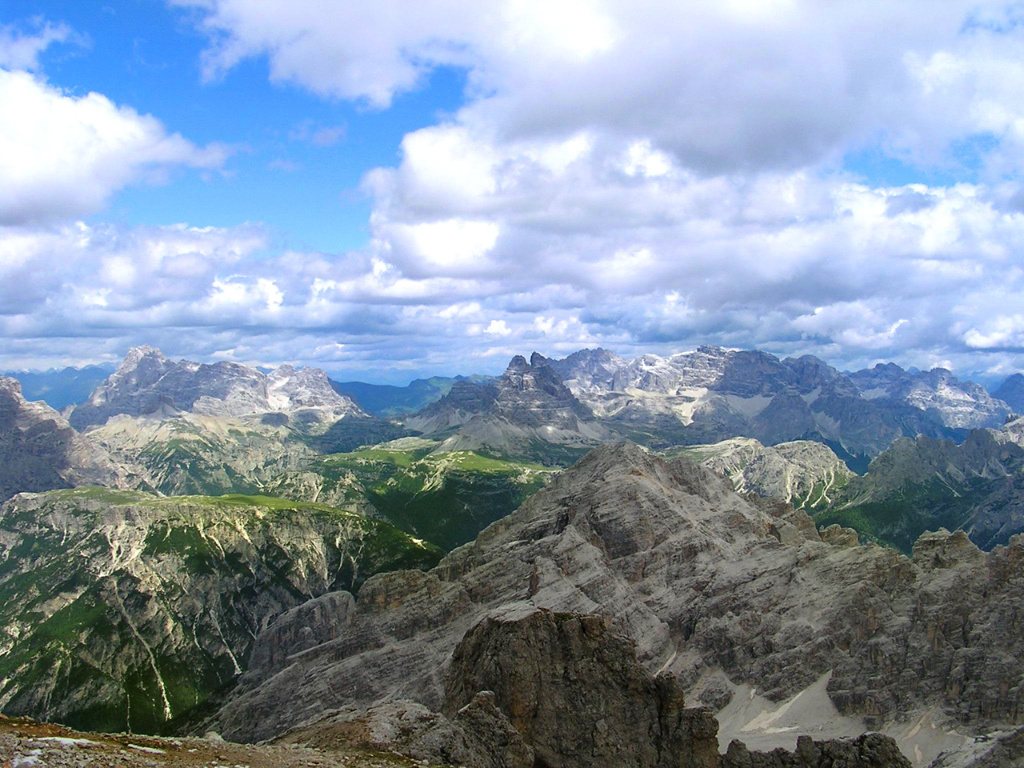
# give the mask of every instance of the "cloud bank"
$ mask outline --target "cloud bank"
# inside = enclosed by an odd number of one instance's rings
[[[13,192],[0,191],[0,280],[11,274],[29,286],[5,301],[0,323],[26,360],[33,339],[75,334],[94,357],[119,352],[128,341],[171,339],[174,354],[302,361],[382,379],[434,370],[487,369],[513,351],[563,352],[598,343],[622,351],[674,351],[707,342],[793,354],[809,352],[851,368],[885,359],[993,376],[1024,367],[1021,159],[1024,147],[1024,28],[1014,7],[995,3],[865,2],[840,6],[806,2],[644,3],[512,0],[486,6],[453,0],[418,4],[386,2],[340,6],[326,19],[320,3],[294,0],[207,0],[182,3],[210,41],[202,64],[208,78],[230,78],[232,68],[248,58],[265,57],[273,81],[330,99],[348,99],[380,111],[424,83],[436,67],[455,67],[466,73],[465,105],[455,113],[403,138],[400,163],[367,172],[363,186],[373,203],[370,244],[358,254],[266,253],[267,232],[166,226],[138,230],[69,223],[154,167],[217,165],[223,158],[96,94],[75,100],[26,73],[1,73],[40,114],[65,109],[71,128],[57,136],[0,137],[0,167],[8,146],[70,147],[92,161],[63,189],[56,162],[29,162]],[[102,122],[116,144],[76,142],[74,126]],[[30,278],[24,273],[68,254],[77,254],[71,273]]]

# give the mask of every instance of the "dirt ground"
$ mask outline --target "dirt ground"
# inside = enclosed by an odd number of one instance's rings
[[[24,718],[6,718],[0,714],[0,768],[160,768],[164,766],[198,768],[408,768],[425,765],[397,755],[367,751],[342,745],[329,749],[314,749],[293,745],[246,745],[229,743],[217,738],[161,738],[137,735],[81,733],[65,727]]]

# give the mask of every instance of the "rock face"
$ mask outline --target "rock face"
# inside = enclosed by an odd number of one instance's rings
[[[765,352],[728,350],[706,346],[666,358],[646,354],[628,362],[604,350],[585,350],[549,363],[571,390],[596,415],[646,436],[655,445],[712,443],[739,436],[752,437],[767,445],[809,438],[829,445],[851,462],[880,454],[897,436],[959,437],[969,428],[999,426],[1011,409],[973,383],[960,381],[943,369],[918,374],[891,365],[847,375],[810,356],[781,360]]]
[[[684,690],[698,690],[712,673],[755,686],[760,694],[776,701],[791,698],[828,674],[827,693],[838,712],[879,728],[923,712],[964,732],[1020,722],[1024,708],[1024,627],[1017,607],[1024,598],[1024,538],[985,554],[944,532],[914,559],[876,546],[839,546],[821,541],[804,514],[777,504],[756,504],[735,494],[726,480],[682,457],[667,463],[631,445],[598,448],[527,501],[516,513],[486,529],[473,544],[456,549],[429,573],[392,573],[367,580],[346,620],[280,670],[251,667],[215,718],[217,731],[248,741],[269,738],[330,709],[410,699],[436,712],[445,705],[445,685],[440,671],[466,633],[481,620],[521,608],[603,615],[636,643],[638,658],[646,670],[674,673]],[[791,750],[800,730],[785,732]]]
[[[829,506],[854,475],[832,450],[820,443],[809,441],[799,441],[766,446],[751,438],[736,438],[707,446],[696,446],[686,450],[686,454],[701,462],[704,466],[730,479],[737,492],[752,492],[764,497],[778,499],[790,503],[798,509],[813,510]]]
[[[172,362],[157,349],[142,346],[131,349],[117,370],[93,392],[88,401],[74,408],[69,418],[71,425],[77,429],[105,423],[112,415],[125,414],[132,416],[192,412],[211,416],[236,417],[268,412],[329,411],[332,421],[347,415],[366,416],[349,398],[335,392],[323,371],[308,368],[297,371],[290,366],[282,366],[267,375],[250,366],[227,362],[201,364],[188,361]]]
[[[1008,404],[989,395],[980,385],[959,380],[948,370],[939,367],[928,371],[906,371],[893,363],[875,365],[873,369],[864,370],[851,374],[850,378],[860,389],[863,396],[874,399],[882,398],[903,402],[923,410],[933,409],[939,413],[945,426],[962,429],[996,427],[1011,413]]]
[[[0,670],[0,710],[101,730],[157,732],[174,718],[186,714],[243,671],[256,634],[275,616],[322,593],[355,587],[380,570],[434,565],[441,552],[416,542],[385,523],[329,507],[256,497],[216,497],[160,498],[143,493],[83,488],[17,496],[0,507]],[[303,616],[326,620],[324,613],[303,605]],[[260,663],[273,667],[278,657],[261,650]],[[312,645],[326,635],[313,631],[308,640]]]
[[[533,749],[538,764],[558,768],[616,765],[717,767],[717,724],[708,710],[683,708],[683,694],[671,675],[655,679],[638,664],[631,640],[612,631],[610,618],[534,611],[521,616],[488,618],[472,629],[456,648],[446,674],[445,711],[451,716],[470,703],[477,691],[494,691],[496,706],[508,716],[514,728]]]
[[[20,492],[36,492],[87,484],[118,486],[123,484],[122,476],[101,447],[77,434],[57,412],[42,403],[24,401],[20,385],[15,379],[0,376],[0,502]]]
[[[443,440],[438,451],[476,450],[551,463],[577,458],[587,449],[610,437],[608,429],[597,422],[588,408],[582,404],[562,382],[549,360],[534,352],[529,363],[521,356],[514,357],[497,383],[477,385],[457,381],[448,394],[405,420],[406,427]]]

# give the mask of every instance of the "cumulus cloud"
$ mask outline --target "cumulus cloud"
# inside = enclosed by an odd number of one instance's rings
[[[223,164],[227,150],[219,146],[198,147],[177,133],[169,133],[156,118],[116,104],[95,91],[80,97],[69,95],[29,72],[0,70],[0,100],[8,114],[18,118],[0,120],[0,224],[56,221],[89,214],[101,209],[112,194],[131,183],[156,177],[157,172],[179,167],[214,168]]]

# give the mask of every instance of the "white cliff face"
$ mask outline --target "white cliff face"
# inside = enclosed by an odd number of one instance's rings
[[[189,361],[172,362],[150,346],[131,349],[115,373],[93,393],[89,400],[72,410],[69,422],[78,429],[101,424],[113,415],[126,414],[130,416],[165,415],[188,412],[214,416],[234,418],[270,412],[291,413],[305,409],[311,418],[321,421],[335,421],[340,418],[366,415],[348,398],[335,392],[323,370],[309,368],[297,370],[290,366],[282,366],[267,375],[250,366],[227,362],[200,364]]]
[[[696,350],[664,357],[648,353],[627,361],[604,350],[585,350],[550,363],[572,392],[600,418],[646,429],[662,436],[667,444],[712,442],[740,435],[754,437],[767,445],[808,438],[839,446],[852,456],[875,456],[887,447],[897,436],[921,433],[936,437],[962,437],[962,429],[1000,426],[1011,409],[974,383],[958,381],[949,371],[908,372],[892,364],[845,375],[813,357],[779,359],[763,352],[701,347]]]
[[[959,429],[999,427],[1011,413],[1013,409],[1004,402],[993,397],[982,387],[972,382],[958,380],[949,370],[938,368],[928,371],[910,372],[890,363],[851,374],[850,378],[860,389],[864,397],[875,399],[885,398],[908,404],[921,410],[933,410],[938,413],[946,426]]]

